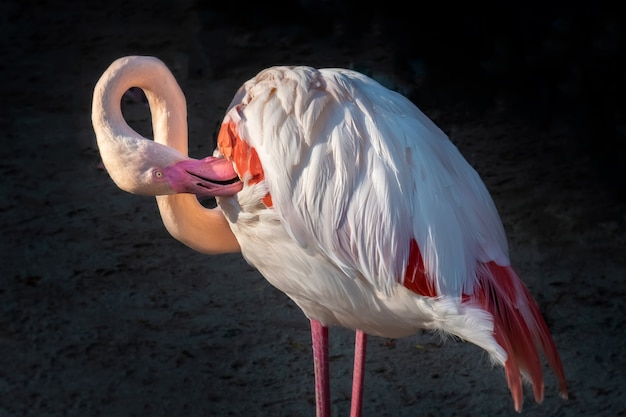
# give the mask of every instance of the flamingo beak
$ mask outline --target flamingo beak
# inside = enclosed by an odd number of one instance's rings
[[[201,160],[189,159],[178,162],[166,168],[161,171],[164,178],[176,193],[190,193],[195,195],[200,198],[206,198],[218,196],[231,196],[236,194],[243,188],[243,184],[235,171],[232,163],[224,158],[207,157]]]

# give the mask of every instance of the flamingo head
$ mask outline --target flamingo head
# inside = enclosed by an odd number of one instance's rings
[[[133,140],[127,141],[122,140],[115,142],[101,142],[100,149],[104,165],[114,182],[123,190],[136,194],[153,196],[186,193],[194,194],[200,199],[218,196],[227,196],[234,195],[243,189],[243,185],[234,169],[233,163],[221,157],[207,157],[201,160],[189,158],[171,147],[149,140]]]

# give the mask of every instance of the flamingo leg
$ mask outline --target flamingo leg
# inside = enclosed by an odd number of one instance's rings
[[[330,392],[329,371],[328,354],[329,350],[328,345],[328,328],[322,325],[319,321],[310,319],[313,349],[314,361],[316,401],[316,417],[330,417]]]
[[[361,417],[364,375],[364,369],[367,340],[367,334],[361,330],[356,330],[355,343],[354,366],[353,376],[352,397],[350,417]]]

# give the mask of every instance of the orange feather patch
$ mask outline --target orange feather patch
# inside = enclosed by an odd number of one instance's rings
[[[404,286],[419,295],[431,297],[436,297],[437,293],[431,280],[429,279],[425,270],[424,264],[421,252],[415,239],[411,239],[409,257],[404,279]]]
[[[222,125],[218,135],[218,148],[224,157],[232,161],[240,177],[245,177],[248,173],[250,177],[247,184],[253,185],[264,179],[264,172],[256,150],[250,146],[238,136],[236,124],[231,121]],[[267,207],[273,207],[271,196],[268,192],[262,200]]]

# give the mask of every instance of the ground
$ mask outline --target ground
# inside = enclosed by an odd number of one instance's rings
[[[170,66],[187,96],[192,157],[212,153],[216,130],[237,87],[266,66],[281,64],[348,67],[360,70],[408,96],[446,132],[484,179],[500,212],[509,240],[512,263],[541,307],[561,355],[570,390],[569,400],[558,398],[554,375],[546,368],[545,402],[535,405],[527,388],[524,416],[625,416],[624,378],[625,214],[622,150],[617,140],[626,132],[618,96],[623,97],[623,45],[623,23],[609,13],[586,16],[590,32],[577,32],[578,16],[549,9],[538,15],[501,13],[497,24],[478,14],[452,16],[444,9],[408,17],[401,8],[366,10],[358,3],[332,1],[264,4],[252,10],[240,4],[212,7],[197,3],[114,1],[75,5],[42,1],[7,2],[0,6],[2,66],[0,132],[4,140],[0,150],[2,258],[0,285],[0,416],[314,416],[314,385],[308,322],[292,301],[269,285],[240,255],[208,256],[197,253],[171,238],[162,225],[153,199],[120,192],[102,168],[89,116],[94,83],[113,60],[127,54],[157,55]],[[502,368],[492,366],[484,353],[474,345],[425,333],[397,340],[371,338],[366,365],[364,416],[514,416]],[[335,327],[330,331],[333,414],[346,415],[349,409],[353,332]],[[138,104],[128,104],[128,119],[139,129],[149,130],[147,111]]]

